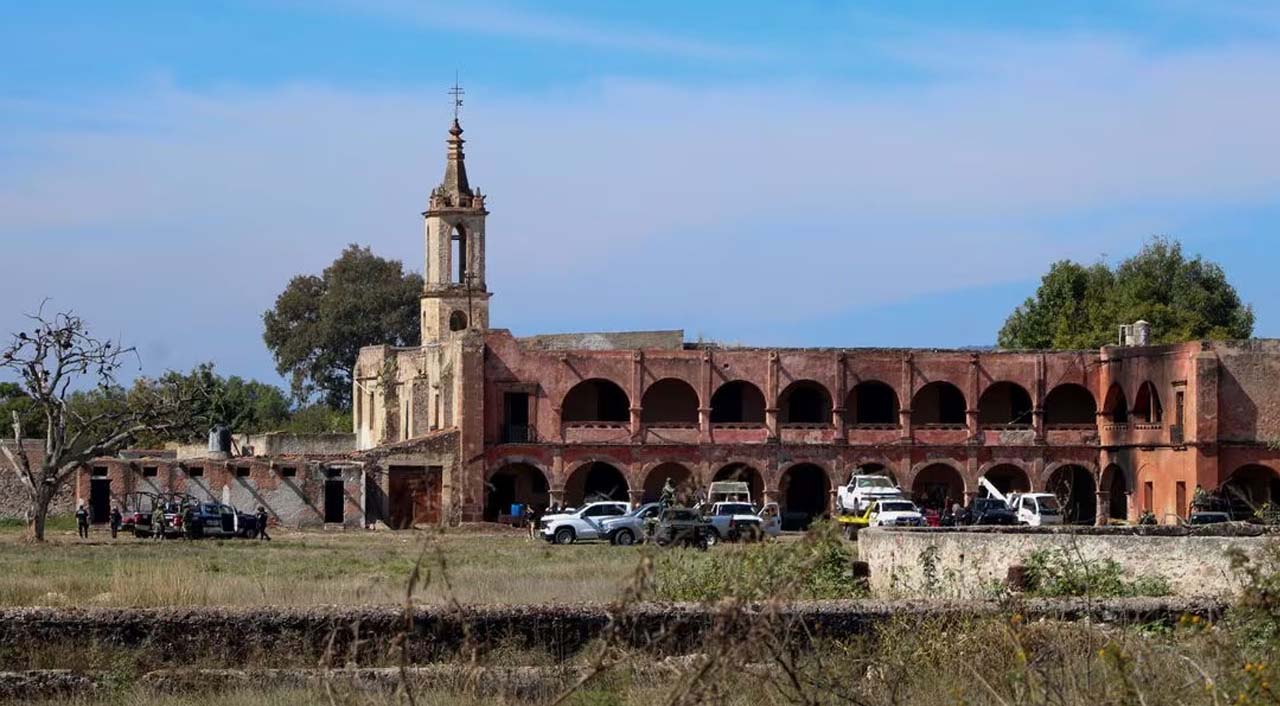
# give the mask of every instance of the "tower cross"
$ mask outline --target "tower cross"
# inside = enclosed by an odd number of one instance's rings
[[[457,74],[455,74],[455,83],[448,92],[452,96],[454,117],[456,121],[459,116],[459,111],[463,104],[462,96],[465,92],[460,85],[458,79]]]

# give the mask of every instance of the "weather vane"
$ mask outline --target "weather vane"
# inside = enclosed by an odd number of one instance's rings
[[[457,72],[455,72],[455,83],[448,93],[453,97],[453,109],[455,121],[459,116],[459,111],[463,104],[462,96],[464,95],[464,91],[459,84]]]

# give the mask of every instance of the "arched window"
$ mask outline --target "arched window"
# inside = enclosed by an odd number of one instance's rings
[[[460,311],[455,311],[450,315],[449,324],[450,331],[454,332],[461,331],[467,328],[467,319],[466,314]]]
[[[719,387],[713,395],[711,405],[711,423],[763,423],[765,419],[764,411],[765,407],[764,397],[759,388],[748,382],[740,380],[725,383]]]
[[[451,239],[451,260],[453,267],[452,272],[456,274],[456,279],[452,278],[448,281],[457,284],[465,284],[467,270],[467,239],[465,229],[459,223],[454,229]]]
[[[1151,382],[1147,381],[1142,384],[1138,391],[1131,414],[1139,423],[1158,424],[1163,422],[1163,408],[1158,394],[1155,387]]]
[[[965,502],[965,482],[959,471],[945,463],[934,463],[920,470],[913,480],[911,488],[914,500],[921,507],[942,511],[956,504]]]
[[[779,423],[784,424],[831,424],[831,398],[825,387],[816,382],[808,380],[800,380],[789,385],[780,396],[779,405]]]
[[[1118,424],[1128,423],[1129,415],[1127,400],[1123,389],[1119,383],[1114,383],[1109,389],[1105,399],[1103,411],[1108,421]]]
[[[621,501],[629,501],[629,486],[623,473],[617,467],[605,462],[593,462],[582,465],[571,474],[565,484],[565,502],[568,507],[580,507],[585,503],[610,500]]]
[[[574,386],[565,397],[562,407],[562,420],[566,422],[628,422],[630,418],[629,399],[621,387],[610,381],[596,378],[583,381]]]
[[[499,515],[509,514],[511,504],[522,504],[530,508],[545,509],[549,504],[548,484],[545,476],[537,467],[523,463],[513,463],[499,468],[489,478],[485,495],[484,516],[487,522],[497,521]]]
[[[850,391],[846,399],[846,415],[852,425],[899,425],[899,403],[895,390],[890,386],[877,380],[868,380],[859,383]]]
[[[1046,397],[1044,404],[1045,426],[1081,426],[1086,425],[1097,426],[1097,405],[1092,393],[1082,385],[1068,383],[1055,386]]]
[[[956,386],[946,382],[936,381],[926,385],[917,392],[912,402],[912,424],[925,425],[966,425],[966,401],[964,395]]]
[[[1048,491],[1056,495],[1063,510],[1065,523],[1091,525],[1095,522],[1097,508],[1096,485],[1092,474],[1082,466],[1068,465],[1059,468],[1053,472],[1048,484]]]
[[[830,493],[830,482],[824,469],[814,464],[803,463],[790,467],[780,478],[781,501],[780,505],[781,517],[784,529],[795,530],[807,529],[810,524],[826,512]]]
[[[979,399],[979,424],[986,426],[1030,426],[1032,422],[1032,403],[1030,395],[1023,387],[1011,382],[998,382],[989,386]]]
[[[642,397],[642,422],[649,424],[676,423],[685,424],[696,424],[698,420],[698,396],[694,389],[687,383],[679,379],[667,378],[655,382],[646,389]]]

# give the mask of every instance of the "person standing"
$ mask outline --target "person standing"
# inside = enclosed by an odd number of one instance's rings
[[[158,501],[152,512],[151,519],[153,538],[160,541],[164,538],[165,526],[164,507],[162,502]]]
[[[271,539],[267,532],[268,520],[269,518],[264,506],[259,506],[257,510],[256,517],[258,535],[258,539],[268,541]]]
[[[75,514],[77,523],[77,530],[79,538],[87,539],[89,535],[90,516],[87,508],[83,503],[79,505]]]
[[[115,539],[122,524],[122,514],[118,506],[112,508],[110,515],[110,525],[111,537]]]

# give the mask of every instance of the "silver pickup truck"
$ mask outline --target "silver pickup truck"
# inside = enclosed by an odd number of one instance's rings
[[[710,506],[706,516],[717,536],[713,540],[736,541],[742,540],[751,541],[762,539],[767,536],[777,536],[781,531],[780,515],[775,505],[771,504],[758,511],[752,504],[740,502],[718,502]]]

